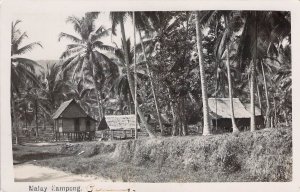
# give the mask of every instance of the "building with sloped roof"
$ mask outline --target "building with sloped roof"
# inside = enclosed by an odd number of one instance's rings
[[[83,110],[83,108],[74,100],[76,99],[71,99],[61,104],[57,111],[53,114],[54,126],[56,136],[56,140],[60,140],[61,136],[65,139],[72,140],[83,140],[87,138],[90,139],[95,135],[96,125],[97,120],[93,118]]]
[[[210,116],[213,126],[215,130],[219,130],[217,132],[228,132],[232,130],[231,114],[230,99],[228,98],[209,98],[208,100],[208,104]],[[244,104],[238,99],[240,98],[233,98],[233,101],[234,115],[237,127],[241,130],[249,129],[250,125],[251,113],[249,104]],[[261,114],[261,111],[259,107],[255,106],[255,113],[256,123],[259,128],[263,125],[263,118]]]

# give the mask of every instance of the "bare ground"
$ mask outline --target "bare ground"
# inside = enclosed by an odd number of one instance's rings
[[[64,182],[97,182],[109,182],[109,180],[105,180],[105,179],[94,176],[81,175],[69,173],[63,171],[59,171],[51,168],[38,166],[32,164],[26,163],[27,164],[23,164],[15,165],[14,168],[15,178],[15,182],[45,182],[43,181],[52,182],[57,182],[55,181]]]

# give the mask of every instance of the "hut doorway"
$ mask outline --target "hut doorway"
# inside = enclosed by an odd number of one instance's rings
[[[90,131],[90,124],[91,126],[90,120],[87,120],[86,123],[86,130],[89,131]]]
[[[75,118],[77,119],[74,119],[74,128],[75,132],[79,132],[80,130],[79,124],[80,126],[79,122],[79,118]]]

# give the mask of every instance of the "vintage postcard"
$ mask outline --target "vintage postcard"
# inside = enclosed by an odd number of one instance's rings
[[[162,191],[300,191],[299,178],[299,130],[297,126],[297,80],[299,56],[299,1],[250,1],[73,1],[25,1],[3,1],[1,8],[1,191],[6,192],[43,192]]]

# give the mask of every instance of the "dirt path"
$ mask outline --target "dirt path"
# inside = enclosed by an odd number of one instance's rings
[[[27,164],[23,164],[15,165],[14,168],[15,178],[15,182],[43,182],[47,181],[52,182],[111,182],[111,181],[101,178],[95,177],[97,176],[77,175],[56,170],[51,168],[38,166],[26,163]]]

